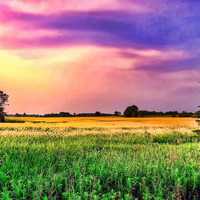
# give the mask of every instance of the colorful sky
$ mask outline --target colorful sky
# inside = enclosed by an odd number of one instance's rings
[[[111,112],[116,110],[123,111],[126,106],[135,104],[144,109],[169,110],[195,110],[200,101],[200,28],[199,24],[200,18],[200,2],[196,0],[65,0],[0,0],[0,88],[10,94],[10,105],[6,110],[11,113],[19,112],[36,113],[43,113],[64,111],[75,112],[90,112],[94,111]]]

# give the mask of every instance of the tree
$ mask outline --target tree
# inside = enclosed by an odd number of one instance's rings
[[[101,112],[97,111],[96,111],[94,115],[97,116],[101,116]]]
[[[5,93],[2,91],[0,91],[0,122],[4,122],[5,120],[5,113],[4,110],[5,112],[5,107],[7,104],[9,96]]]
[[[121,112],[117,111],[115,111],[114,114],[116,116],[121,116]]]
[[[124,116],[127,117],[137,117],[138,115],[139,110],[137,106],[135,105],[131,105],[133,106],[128,106],[124,112]]]

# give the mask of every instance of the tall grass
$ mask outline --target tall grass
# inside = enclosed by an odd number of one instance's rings
[[[199,146],[200,136],[197,134],[186,134],[178,132],[173,132],[165,134],[151,134],[147,132],[140,133],[132,132],[128,129],[118,134],[105,134],[110,129],[78,129],[79,132],[90,132],[85,135],[70,135],[66,137],[70,132],[77,131],[77,129],[62,129],[62,135],[56,134],[60,129],[19,129],[1,128],[0,134],[7,131],[13,136],[0,136],[0,198],[3,199],[72,199],[76,200],[99,199],[109,200],[110,199],[182,199],[200,199],[200,144]],[[16,131],[31,132],[36,132],[31,136],[14,136]]]

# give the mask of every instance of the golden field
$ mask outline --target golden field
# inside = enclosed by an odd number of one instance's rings
[[[66,118],[58,117],[47,118],[43,117],[7,117],[7,119],[8,123],[2,124],[0,126],[16,126],[16,125],[21,127],[28,126],[39,126],[44,125],[42,126],[61,127],[68,127],[85,128],[89,127],[116,128],[124,128],[122,127],[133,128],[145,127],[147,128],[151,127],[174,128],[179,128],[183,127],[188,128],[195,128],[197,125],[195,119],[196,118],[188,118],[168,117],[136,118],[114,117],[64,117]],[[13,121],[10,124],[9,121]],[[12,123],[14,122],[19,122],[17,123]]]
[[[195,118],[185,118],[165,117],[143,118],[135,118],[113,117],[73,117],[59,118],[51,117],[53,118],[35,117],[7,117],[7,123],[0,124],[1,136],[31,135],[63,135],[67,136],[74,135],[110,135],[137,134],[143,134],[147,132],[153,135],[162,134],[170,134],[176,132],[189,134],[193,134],[193,130],[198,127]]]

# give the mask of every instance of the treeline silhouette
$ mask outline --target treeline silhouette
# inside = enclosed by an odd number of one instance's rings
[[[137,112],[137,115],[131,116],[126,116],[123,112],[123,115],[121,112],[107,113],[96,112],[92,113],[77,113],[79,114],[74,113],[72,114],[68,112],[53,113],[45,114],[25,114],[27,113],[21,114],[17,113],[12,115],[8,115],[6,116],[24,117],[98,117],[111,116],[115,116],[134,117],[196,117],[197,115],[197,113],[189,112],[184,112],[186,111],[181,112],[175,111],[169,111],[165,112],[151,111],[141,110]]]

